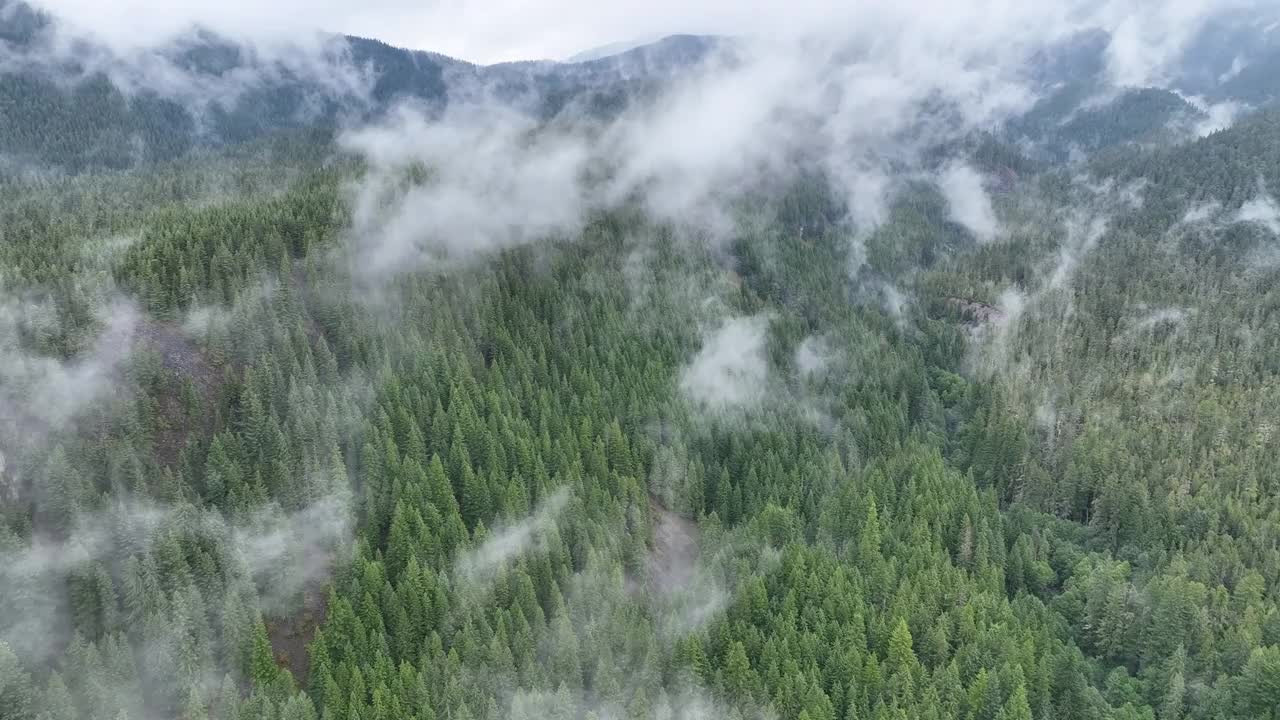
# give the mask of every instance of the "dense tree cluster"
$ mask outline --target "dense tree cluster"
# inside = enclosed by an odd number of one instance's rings
[[[711,248],[625,208],[595,215],[580,234],[465,264],[389,278],[372,298],[338,251],[349,223],[344,186],[363,172],[357,163],[329,162],[326,132],[288,134],[218,154],[196,153],[123,173],[9,182],[0,204],[2,289],[54,318],[20,325],[12,352],[79,367],[105,322],[100,309],[122,295],[139,310],[127,359],[97,377],[111,388],[47,434],[1,416],[0,719],[171,718],[204,719],[794,718],[798,720],[1275,719],[1280,705],[1280,491],[1276,479],[1277,272],[1271,229],[1233,219],[1263,180],[1278,185],[1276,116],[1264,115],[1227,132],[1164,150],[1119,150],[1091,164],[1102,190],[1039,168],[989,136],[971,145],[978,166],[1016,170],[996,203],[1009,235],[983,244],[951,219],[935,189],[907,186],[878,231],[852,237],[819,177],[751,210],[731,244]],[[726,316],[764,318],[760,358],[770,377],[758,405],[707,409],[682,393],[682,373],[704,343],[702,328]],[[1057,229],[1089,213],[1106,216],[1097,234]]]

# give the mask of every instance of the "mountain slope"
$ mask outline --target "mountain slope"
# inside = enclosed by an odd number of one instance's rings
[[[486,67],[346,37],[301,54],[244,46],[202,32],[133,57],[87,44],[54,56],[29,17],[2,42],[22,63],[10,83],[6,147],[34,176],[0,178],[0,719],[18,720],[1276,720],[1280,648],[1280,202],[1280,109],[1263,109],[1203,139],[1178,124],[1193,108],[1170,88],[1112,88],[1104,76],[1107,36],[1087,32],[1017,68],[1045,101],[1007,127],[967,125],[963,96],[923,92],[897,104],[877,73],[874,96],[858,93],[864,57],[804,88],[766,62],[747,78],[774,77],[779,103],[755,103],[755,91],[718,96],[733,72],[666,94],[667,84],[731,42],[684,37],[586,64],[516,63]],[[582,113],[619,114],[617,124],[540,122]]]
[[[240,143],[282,130],[342,126],[368,121],[400,103],[411,102],[441,111],[451,103],[501,103],[540,117],[551,117],[571,104],[592,113],[617,113],[630,96],[704,60],[716,46],[710,39],[678,35],[613,56],[583,63],[512,63],[482,67],[432,53],[399,49],[374,40],[352,37],[327,37],[318,48],[252,48],[204,31],[195,31],[158,48],[121,56],[88,40],[73,40],[70,51],[57,22],[14,0],[0,10],[0,157],[9,170],[54,168],[73,173],[96,168],[115,169],[176,157],[195,147]]]

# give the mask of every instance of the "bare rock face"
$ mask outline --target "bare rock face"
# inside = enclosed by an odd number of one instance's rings
[[[987,303],[955,297],[950,297],[946,299],[947,304],[955,308],[967,319],[977,323],[984,323],[990,321],[998,321],[1004,319],[1004,313],[1000,308]]]

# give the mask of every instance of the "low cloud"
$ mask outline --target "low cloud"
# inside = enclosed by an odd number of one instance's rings
[[[565,714],[578,714],[605,720],[777,720],[774,711],[752,707],[745,710],[720,699],[705,689],[693,685],[661,690],[651,703],[648,712],[637,716],[635,710],[606,702],[590,702],[565,690],[558,692],[539,690],[521,689],[514,692],[510,701],[509,720],[540,720]],[[623,688],[622,696],[629,696],[638,690],[650,692],[649,688],[631,687]],[[746,698],[732,698],[740,704]]]
[[[761,404],[768,392],[769,374],[765,347],[769,319],[765,316],[729,318],[703,336],[703,346],[681,373],[680,389],[684,396],[697,406],[715,412],[733,412],[753,409]]]
[[[183,32],[195,23],[223,32],[273,38],[298,32],[299,18],[319,29],[379,38],[392,44],[436,51],[482,63],[562,57],[605,44],[681,32],[747,36],[795,36],[826,28],[865,33],[871,38],[891,36],[908,24],[930,39],[950,35],[956,45],[994,45],[1002,37],[1008,45],[1083,26],[1100,26],[1112,31],[1116,38],[1107,58],[1110,76],[1127,85],[1163,76],[1209,17],[1226,10],[1264,10],[1267,6],[1258,0],[1197,0],[1173,2],[1146,0],[1067,0],[1057,3],[1011,3],[995,0],[891,2],[887,0],[802,0],[757,2],[748,5],[719,2],[689,3],[676,0],[623,0],[607,4],[568,0],[423,3],[406,0],[373,0],[357,5],[341,0],[285,0],[267,4],[236,0],[219,3],[174,3],[161,0],[126,0],[109,6],[93,0],[38,0],[38,4],[91,28],[96,36],[116,47],[132,47]]]
[[[273,504],[257,509],[252,515],[229,528],[231,544],[250,576],[258,581],[259,601],[263,609],[282,614],[295,609],[299,593],[322,586],[328,580],[341,551],[350,544],[354,527],[353,500],[349,486],[336,483],[336,487],[295,512],[285,513]],[[211,528],[219,528],[212,517],[207,520]]]
[[[866,0],[848,9],[810,2],[779,16],[774,33],[738,33],[718,40],[707,58],[619,103],[621,109],[587,117],[575,103],[549,123],[534,121],[495,102],[454,105],[440,114],[439,108],[402,108],[375,125],[342,134],[342,148],[368,161],[369,173],[353,187],[352,263],[357,275],[373,288],[402,271],[444,266],[506,248],[577,233],[597,210],[641,206],[649,217],[716,244],[731,238],[744,213],[743,197],[767,196],[807,173],[819,173],[828,183],[848,236],[851,275],[865,265],[864,238],[885,220],[900,178],[926,176],[931,151],[980,131],[992,131],[1030,107],[1047,92],[1036,72],[1047,48],[1069,47],[1086,28],[1116,29],[1107,58],[1118,85],[1162,79],[1200,28],[1231,0],[1170,9],[1136,2],[1078,0],[1065,6],[1013,6],[997,1],[955,5],[926,0],[910,6]],[[998,237],[1002,229],[980,171],[956,161],[936,176],[953,218],[983,242]],[[1240,107],[1212,105],[1200,133],[1225,125]],[[1164,36],[1139,23],[1145,9],[1156,13],[1155,27],[1178,29],[1177,37]]]
[[[1260,194],[1251,200],[1243,204],[1234,216],[1234,221],[1241,223],[1251,223],[1259,225],[1265,228],[1274,235],[1280,235],[1280,207],[1273,198],[1266,194]]]
[[[492,582],[508,562],[524,554],[547,548],[555,536],[557,519],[570,499],[568,488],[561,488],[544,500],[530,517],[514,525],[493,530],[482,544],[459,555],[454,565],[454,576],[467,588],[482,588]]]
[[[584,144],[546,132],[536,132],[532,119],[496,108],[455,109],[438,121],[431,121],[423,114],[404,107],[386,122],[343,135],[341,147],[364,157],[370,163],[367,178],[354,189],[351,259],[355,274],[373,282],[400,273],[470,260],[476,255],[576,231],[583,221],[587,203],[583,182],[588,155]]]
[[[988,374],[1002,372],[1012,364],[1014,352],[1013,344],[1016,331],[1028,306],[1028,296],[1018,288],[1009,288],[1002,292],[996,302],[994,312],[989,313],[986,321],[975,329],[972,347],[971,364],[977,372]]]
[[[1189,130],[1197,137],[1204,137],[1221,130],[1231,127],[1239,117],[1253,109],[1248,104],[1230,99],[1214,103],[1202,96],[1186,94],[1175,89],[1174,93],[1198,112],[1196,113],[1181,113],[1170,122],[1174,130]],[[1188,114],[1193,116],[1188,118]]]
[[[1077,267],[1084,257],[1090,252],[1105,233],[1107,226],[1106,218],[1099,216],[1088,217],[1082,214],[1078,214],[1066,220],[1066,236],[1061,246],[1047,282],[1047,289],[1058,289],[1066,286],[1072,278]]]
[[[1233,60],[1230,68],[1218,77],[1219,84],[1225,83],[1233,79],[1240,74],[1243,70],[1249,66],[1249,61],[1241,55],[1237,55]]]
[[[1180,308],[1160,308],[1149,311],[1140,317],[1133,318],[1130,322],[1130,332],[1139,332],[1152,329],[1164,325],[1182,325],[1189,315],[1193,314],[1194,310],[1188,310]]]
[[[994,239],[999,229],[999,224],[992,206],[991,200],[983,185],[983,179],[972,167],[961,163],[953,163],[943,170],[939,178],[939,186],[949,206],[951,218],[968,229],[981,242],[987,242]]]
[[[62,333],[64,323],[53,302],[34,296],[15,295],[0,301],[0,441],[6,438],[21,448],[36,449],[44,446],[50,438],[73,427],[76,421],[95,403],[115,393],[120,384],[123,364],[128,359],[140,314],[132,302],[121,297],[112,297],[95,311],[96,321],[101,327],[83,350],[66,359],[56,356],[52,351],[33,348],[31,343]]]
[[[1204,119],[1197,123],[1194,129],[1195,134],[1200,137],[1204,137],[1216,132],[1230,128],[1239,117],[1251,109],[1247,104],[1232,101],[1225,101],[1220,103],[1206,104],[1201,108],[1205,115]]]
[[[349,43],[340,36],[324,34],[313,28],[295,28],[287,33],[257,33],[251,25],[234,28],[232,34],[220,35],[188,23],[148,34],[148,12],[129,12],[116,5],[102,22],[85,22],[85,18],[97,14],[89,9],[49,16],[33,24],[33,33],[21,43],[0,42],[0,74],[23,73],[71,91],[103,77],[128,100],[168,101],[186,117],[169,116],[164,122],[178,123],[172,132],[194,131],[195,137],[219,140],[215,126],[226,113],[242,110],[245,102],[261,102],[253,93],[271,93],[276,113],[289,106],[293,116],[271,120],[304,124],[329,115],[355,120],[371,109],[373,81],[369,68],[354,61]],[[134,161],[146,158],[143,138],[134,135],[128,141],[135,144]],[[118,36],[101,30],[114,25],[127,17],[128,30]]]
[[[300,591],[321,586],[328,578],[340,549],[349,545],[353,526],[350,490],[338,488],[290,514],[271,504],[257,509],[250,517],[230,522],[215,511],[186,505],[163,505],[139,497],[117,496],[104,508],[76,513],[64,539],[38,532],[30,541],[6,545],[0,537],[0,637],[24,657],[36,662],[55,653],[68,638],[70,625],[65,578],[70,574],[102,568],[119,583],[122,564],[131,556],[146,556],[171,534],[189,534],[212,541],[227,553],[228,590],[237,579],[257,581],[260,609],[281,614],[293,610]],[[220,608],[222,597],[204,597],[205,604]]]
[[[1220,204],[1216,201],[1195,204],[1187,210],[1182,219],[1182,224],[1197,224],[1207,222],[1216,217],[1222,209]]]
[[[1267,5],[1256,0],[1187,0],[1176,2],[1150,2],[1143,0],[1121,1],[1112,0],[1108,2],[1090,3],[1096,13],[1096,21],[1112,33],[1106,57],[1108,78],[1117,86],[1137,87],[1168,84],[1175,74],[1175,64],[1209,21],[1219,14],[1234,11],[1263,10]]]
[[[831,354],[826,342],[823,338],[811,336],[804,339],[796,349],[794,360],[797,369],[803,377],[813,376],[821,373],[829,366],[831,359]]]

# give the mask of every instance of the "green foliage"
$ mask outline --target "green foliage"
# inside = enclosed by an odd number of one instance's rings
[[[161,200],[146,173],[26,189],[5,200],[4,276],[20,289],[50,288],[57,332],[34,331],[22,347],[44,358],[80,358],[99,329],[96,309],[115,291],[138,301],[141,351],[118,372],[118,389],[49,447],[20,455],[3,472],[39,479],[5,510],[0,546],[7,556],[92,536],[101,546],[0,588],[2,607],[65,619],[43,643],[0,646],[0,717],[417,718],[775,717],[838,720],[885,718],[1274,718],[1280,668],[1280,575],[1275,468],[1276,270],[1253,261],[1260,238],[1234,227],[1178,229],[1187,208],[1209,197],[1238,208],[1246,177],[1274,172],[1267,117],[1195,144],[1097,163],[1094,171],[1150,180],[1142,206],[1122,210],[1071,274],[1049,281],[1039,267],[1062,257],[1067,241],[1040,212],[1063,181],[1047,175],[1000,200],[1001,215],[1026,222],[1009,239],[981,246],[949,220],[936,192],[912,187],[867,242],[867,275],[850,279],[850,238],[817,178],[747,215],[726,259],[628,211],[595,216],[580,235],[502,253],[447,273],[418,273],[392,280],[373,304],[333,255],[348,213],[342,187],[360,169],[312,163],[324,150],[298,150],[277,193],[235,193],[198,206],[186,196]],[[682,370],[699,348],[699,327],[724,315],[767,317],[768,402],[740,414],[707,412],[680,394]],[[131,244],[93,263],[70,259],[101,232],[129,233]],[[888,307],[863,284],[869,276],[916,299]],[[1030,299],[1017,317],[997,298],[1012,285]],[[337,517],[342,531],[330,542],[312,533]],[[823,363],[800,362],[801,348],[825,347]],[[124,188],[119,206],[98,205],[107,188]],[[987,145],[988,162],[1011,159]]]

